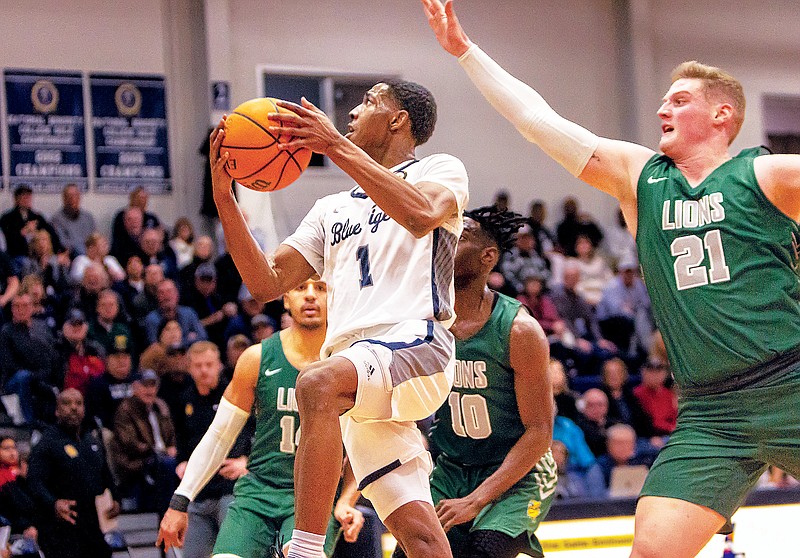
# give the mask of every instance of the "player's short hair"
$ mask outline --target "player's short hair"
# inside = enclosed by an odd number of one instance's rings
[[[734,111],[729,144],[733,142],[741,129],[745,116],[746,102],[743,88],[740,82],[730,74],[722,69],[693,60],[684,62],[674,69],[671,76],[672,83],[680,79],[700,79],[703,83],[703,89],[706,97],[715,101],[721,101],[730,103]]]
[[[433,134],[437,118],[437,107],[436,102],[431,92],[423,86],[414,82],[395,79],[389,79],[382,82],[387,85],[392,96],[398,103],[401,109],[408,112],[411,125],[411,132],[417,146],[424,144]]]
[[[488,240],[496,245],[501,253],[509,251],[514,245],[518,231],[528,220],[518,213],[508,210],[499,210],[496,205],[481,207],[464,212],[464,216],[472,219],[479,224],[483,233]]]

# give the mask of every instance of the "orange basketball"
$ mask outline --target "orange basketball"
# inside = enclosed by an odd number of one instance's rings
[[[289,142],[293,136],[282,135],[277,137],[267,129],[276,123],[268,120],[268,114],[279,112],[287,113],[292,112],[278,106],[273,98],[257,98],[241,103],[227,118],[221,152],[229,151],[229,158],[226,165],[227,170],[234,180],[248,188],[257,191],[275,191],[286,187],[296,180],[307,167],[312,154],[309,149],[280,150],[277,144]]]

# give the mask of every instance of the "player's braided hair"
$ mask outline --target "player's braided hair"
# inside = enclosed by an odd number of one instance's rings
[[[492,205],[478,208],[464,212],[465,217],[469,217],[478,223],[483,231],[489,239],[496,243],[501,253],[509,251],[513,246],[517,235],[518,229],[527,223],[527,219],[518,213],[508,210],[499,210],[496,205]]]

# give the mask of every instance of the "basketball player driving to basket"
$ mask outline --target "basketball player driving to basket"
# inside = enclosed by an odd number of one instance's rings
[[[231,255],[251,293],[259,300],[271,300],[318,272],[328,286],[329,324],[321,361],[302,369],[296,385],[302,435],[295,463],[296,521],[288,558],[318,558],[340,474],[344,444],[360,488],[410,557],[451,557],[449,546],[432,504],[428,479],[432,463],[414,421],[428,417],[443,403],[452,385],[454,340],[448,329],[453,320],[453,261],[468,197],[467,178],[463,163],[448,154],[435,154],[417,160],[414,150],[432,135],[436,117],[436,104],[428,89],[408,81],[383,81],[367,91],[361,104],[351,111],[347,135],[342,136],[323,112],[303,98],[302,104],[279,102],[292,113],[273,115],[272,133],[295,136],[281,147],[289,150],[304,147],[326,155],[356,182],[350,190],[319,199],[296,230],[270,257],[263,254],[251,235],[231,190],[231,178],[224,168],[228,155],[220,149],[226,131],[224,118],[212,133],[210,155],[215,198]]]

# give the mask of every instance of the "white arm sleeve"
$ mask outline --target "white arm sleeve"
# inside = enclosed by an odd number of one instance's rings
[[[477,46],[473,44],[459,59],[459,62],[475,85],[494,108],[505,118],[514,125],[527,140],[538,145],[543,151],[576,177],[581,173],[599,144],[599,138],[588,130],[558,115],[534,89],[512,76]]]
[[[219,469],[249,417],[248,413],[228,401],[223,396],[220,401],[216,415],[209,428],[192,453],[188,461],[183,478],[175,493],[193,500]]]

